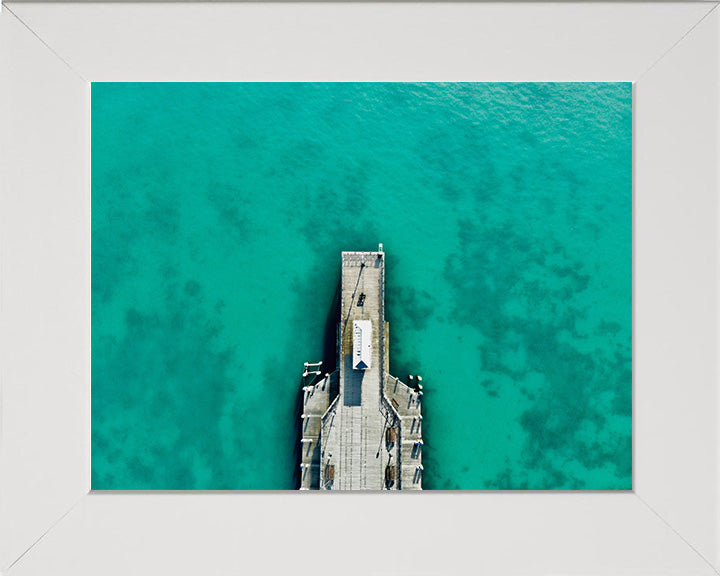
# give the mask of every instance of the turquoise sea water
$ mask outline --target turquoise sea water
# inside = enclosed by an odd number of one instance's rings
[[[425,489],[631,489],[631,375],[631,84],[214,84],[94,83],[92,87],[92,489],[294,489],[297,393],[303,362],[322,359],[339,279],[341,250],[374,250],[381,241],[387,253],[387,313],[391,326],[390,370],[395,376],[424,375]]]

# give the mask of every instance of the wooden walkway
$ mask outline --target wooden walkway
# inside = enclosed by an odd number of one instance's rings
[[[303,398],[301,422],[300,465],[300,490],[318,489],[320,481],[320,439],[323,416],[327,411],[332,399],[332,390],[336,390],[339,373],[337,371],[325,376],[316,383],[303,387]]]
[[[388,374],[389,358],[387,340],[389,329],[385,320],[384,299],[385,277],[385,252],[342,252],[342,284],[340,325],[338,331],[338,370],[305,390],[301,446],[301,489],[373,490],[422,489],[422,448],[420,398],[414,390]],[[354,370],[352,366],[353,324],[355,320],[369,320],[372,327],[372,350],[370,368],[366,370]],[[332,378],[339,378],[339,390],[336,398],[330,396]]]

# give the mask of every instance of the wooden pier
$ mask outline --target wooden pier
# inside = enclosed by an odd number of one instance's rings
[[[422,417],[421,410],[422,390],[412,388],[389,374],[388,324],[385,320],[385,256],[381,244],[378,252],[343,252],[340,322],[338,329],[338,369],[331,374],[316,373],[305,377],[301,429],[300,489],[377,490],[422,489]],[[370,349],[361,362],[357,340],[359,336],[369,338]],[[311,376],[317,381],[306,383]]]

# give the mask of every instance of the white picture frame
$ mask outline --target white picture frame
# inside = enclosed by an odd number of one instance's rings
[[[0,13],[0,369],[2,424],[0,452],[0,573],[12,575],[263,574],[453,575],[468,574],[595,574],[712,575],[720,572],[720,393],[718,389],[719,295],[720,10],[717,2],[578,3],[41,3],[5,2]],[[633,81],[634,256],[633,301],[633,490],[628,492],[429,492],[422,495],[315,494],[294,492],[90,493],[90,81],[210,81]]]

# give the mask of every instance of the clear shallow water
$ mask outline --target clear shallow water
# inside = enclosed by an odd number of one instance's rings
[[[374,250],[383,241],[387,255],[387,312],[391,327],[390,371],[396,376],[424,375],[425,489],[631,489],[631,84],[92,84],[92,485],[93,489],[292,489],[295,469],[295,405],[302,363],[322,358],[334,294],[339,281],[341,250]]]

